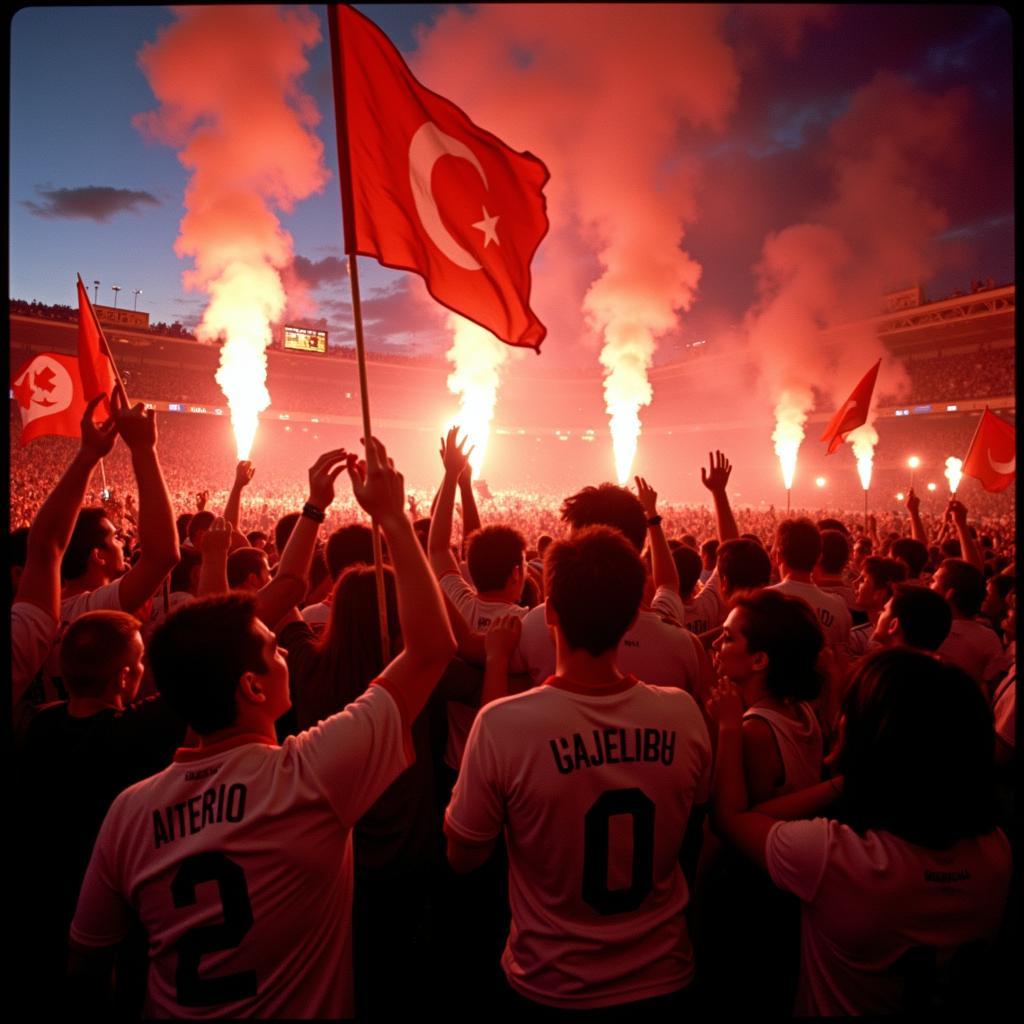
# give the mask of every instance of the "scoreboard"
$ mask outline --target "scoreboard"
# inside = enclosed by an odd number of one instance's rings
[[[284,326],[283,349],[288,350],[326,354],[328,345],[328,335],[326,331],[315,329],[291,326]]]

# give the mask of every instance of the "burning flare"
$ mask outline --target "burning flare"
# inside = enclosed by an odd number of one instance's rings
[[[604,381],[606,408],[609,415],[618,484],[623,487],[629,478],[641,429],[639,409],[652,401],[652,389],[646,375],[654,348],[652,344],[648,346],[627,347],[606,345],[600,356],[601,363],[609,370]]]
[[[805,409],[810,408],[809,396],[787,389],[782,395],[775,409],[776,425],[772,438],[775,444],[775,450],[780,462],[785,489],[791,490],[795,474],[798,450],[805,435],[803,427],[807,417]]]
[[[469,444],[474,446],[470,461],[474,478],[479,479],[483,465],[500,381],[500,367],[508,359],[508,348],[490,332],[471,321],[453,314],[447,319],[453,333],[452,345],[445,357],[455,366],[447,379],[447,386],[452,393],[459,396],[459,413],[447,426],[459,425]]]
[[[271,325],[283,316],[287,301],[281,275],[292,263],[292,239],[281,226],[274,210],[290,211],[296,202],[323,188],[329,176],[323,164],[323,147],[313,130],[320,118],[313,99],[301,90],[298,80],[310,67],[304,53],[321,39],[318,19],[309,9],[268,6],[174,7],[176,22],[161,30],[156,41],[145,45],[137,58],[161,107],[132,120],[143,135],[178,149],[180,162],[191,174],[184,198],[185,213],[174,248],[178,257],[192,257],[195,266],[182,275],[186,289],[204,291],[211,297],[197,332],[201,341],[225,340],[216,379],[228,399],[239,459],[249,457],[261,411],[271,403],[266,387],[266,348],[271,339]]]
[[[878,441],[877,431],[870,424],[865,424],[849,433],[846,438],[851,445],[857,462],[857,471],[864,491],[869,491],[872,474],[874,449]]]
[[[961,480],[963,461],[952,456],[947,458],[945,463],[946,467],[944,474],[948,481],[951,494],[955,495]]]

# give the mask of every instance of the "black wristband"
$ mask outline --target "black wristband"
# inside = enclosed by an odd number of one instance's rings
[[[303,506],[302,515],[318,523],[324,523],[326,516],[325,511],[308,502]]]
[[[652,527],[660,525],[662,521],[662,517],[657,514],[647,519],[647,523],[648,527]]]

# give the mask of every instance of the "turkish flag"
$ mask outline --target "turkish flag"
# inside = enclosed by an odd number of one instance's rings
[[[78,365],[80,369],[80,390],[86,404],[99,394],[104,393],[106,397],[93,412],[93,422],[101,422],[110,416],[110,402],[115,386],[115,374],[107,345],[80,276],[77,283],[79,307],[78,342]],[[75,437],[79,434],[77,419]]]
[[[979,480],[986,491],[999,492],[1007,488],[1015,478],[1015,428],[995,415],[986,407],[978,426],[962,468],[962,472]]]
[[[871,400],[881,361],[881,357],[873,367],[869,370],[858,384],[843,407],[838,410],[821,437],[821,441],[829,441],[827,454],[833,454],[845,440],[845,435],[863,424],[867,421]]]
[[[431,295],[443,305],[482,326],[510,345],[538,349],[547,331],[530,308],[531,260],[549,227],[542,189],[550,176],[544,164],[530,153],[517,153],[492,134],[478,127],[455,105],[418,83],[387,36],[371,21],[348,6],[329,6],[344,211],[346,252],[373,257],[386,266],[420,273]]]
[[[23,366],[14,377],[12,388],[22,422],[20,442],[22,446],[39,436],[56,435],[79,438],[81,434],[80,424],[87,405],[82,393],[78,358],[56,353],[44,353],[36,356]]]

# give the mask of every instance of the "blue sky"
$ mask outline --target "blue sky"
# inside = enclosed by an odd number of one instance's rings
[[[748,9],[730,14],[727,28],[743,75],[739,97],[724,134],[704,140],[700,157],[723,171],[707,175],[756,191],[763,200],[738,226],[719,221],[730,200],[709,187],[686,239],[704,268],[700,295],[686,330],[698,336],[708,325],[742,317],[752,298],[755,265],[764,235],[804,218],[826,190],[817,151],[829,125],[847,109],[851,94],[879,70],[892,71],[930,94],[958,88],[968,97],[970,113],[963,126],[965,160],[943,191],[951,258],[929,285],[932,295],[964,288],[975,275],[1009,281],[1013,274],[1012,75],[1009,16],[1000,8],[944,6],[848,7],[807,28],[796,51],[788,51]],[[134,289],[142,289],[138,304],[156,320],[196,323],[205,297],[183,291],[181,274],[188,264],[173,253],[187,177],[172,148],[146,141],[132,125],[132,117],[157,105],[135,58],[175,16],[165,7],[22,8],[11,21],[10,162],[10,295],[19,298],[74,304],[74,274],[100,282],[99,302],[113,303],[113,284],[121,285],[118,305],[132,307]],[[295,239],[295,253],[312,263],[343,256],[325,7],[312,7],[322,24],[322,41],[310,54],[311,68],[304,82],[323,115],[318,129],[332,178],[322,193],[302,202],[280,221]],[[418,331],[405,277],[360,260],[364,287],[383,324],[374,341],[437,349],[437,318]],[[357,5],[380,24],[405,54],[415,54],[418,30],[429,29],[445,5]],[[314,292],[332,326],[344,312],[347,285],[336,277]],[[116,211],[102,217],[102,198],[112,201]]]

